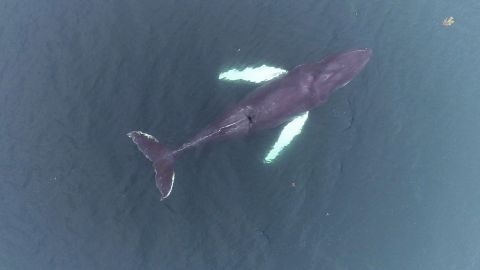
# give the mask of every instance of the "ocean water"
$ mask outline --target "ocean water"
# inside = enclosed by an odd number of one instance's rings
[[[480,137],[479,82],[480,4],[476,1],[314,1],[231,1],[172,1],[0,0],[0,269],[400,269],[480,269]],[[347,49],[372,47],[374,54],[366,69],[348,85],[335,93],[326,104],[310,112],[302,131],[275,161],[268,165],[262,161],[282,129],[273,129],[251,137],[204,146],[186,154],[176,162],[176,180],[171,197],[161,202],[150,163],[138,152],[125,133],[139,129],[156,136],[163,143],[176,147],[259,85],[251,83],[219,81],[219,73],[230,68],[267,65],[289,69]]]

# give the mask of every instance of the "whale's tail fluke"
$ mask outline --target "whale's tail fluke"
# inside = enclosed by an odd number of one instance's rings
[[[137,146],[140,151],[144,154],[146,158],[152,161],[155,172],[156,185],[161,194],[161,201],[170,195],[174,181],[174,158],[171,151],[161,144],[158,141],[155,137],[140,131],[132,131],[127,134]]]

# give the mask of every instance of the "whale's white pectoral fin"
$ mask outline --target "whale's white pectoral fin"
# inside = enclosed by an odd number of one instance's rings
[[[229,81],[242,80],[255,83],[260,83],[271,80],[277,77],[286,73],[287,72],[285,69],[273,67],[265,65],[258,67],[247,67],[242,70],[235,69],[231,69],[224,72],[220,73],[218,79],[223,80]]]
[[[281,153],[283,149],[291,143],[296,136],[300,134],[306,121],[308,117],[309,112],[308,111],[294,118],[294,119],[284,126],[277,140],[269,152],[264,159],[264,163],[272,163],[275,159]]]

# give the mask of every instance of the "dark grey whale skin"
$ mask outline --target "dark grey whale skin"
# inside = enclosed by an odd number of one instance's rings
[[[174,177],[173,165],[175,157],[190,148],[216,140],[236,137],[249,134],[255,131],[277,127],[294,117],[302,113],[310,110],[326,102],[331,93],[347,84],[365,67],[372,55],[372,49],[365,48],[352,50],[330,56],[316,63],[300,65],[296,67],[283,76],[271,81],[255,90],[238,103],[234,108],[228,111],[215,121],[202,130],[190,140],[175,150],[171,151],[159,143],[156,138],[140,131],[131,131],[128,135],[148,159],[152,160],[156,175],[156,184],[160,191],[162,200],[169,196],[173,187]]]

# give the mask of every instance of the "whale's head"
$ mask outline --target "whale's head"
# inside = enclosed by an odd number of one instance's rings
[[[372,55],[372,50],[367,48],[365,49],[357,49],[333,55],[326,58],[319,62],[300,66],[296,68],[304,75],[304,82],[310,86],[310,90],[314,93],[318,100],[318,102],[325,102],[331,92],[346,85],[366,66]]]

